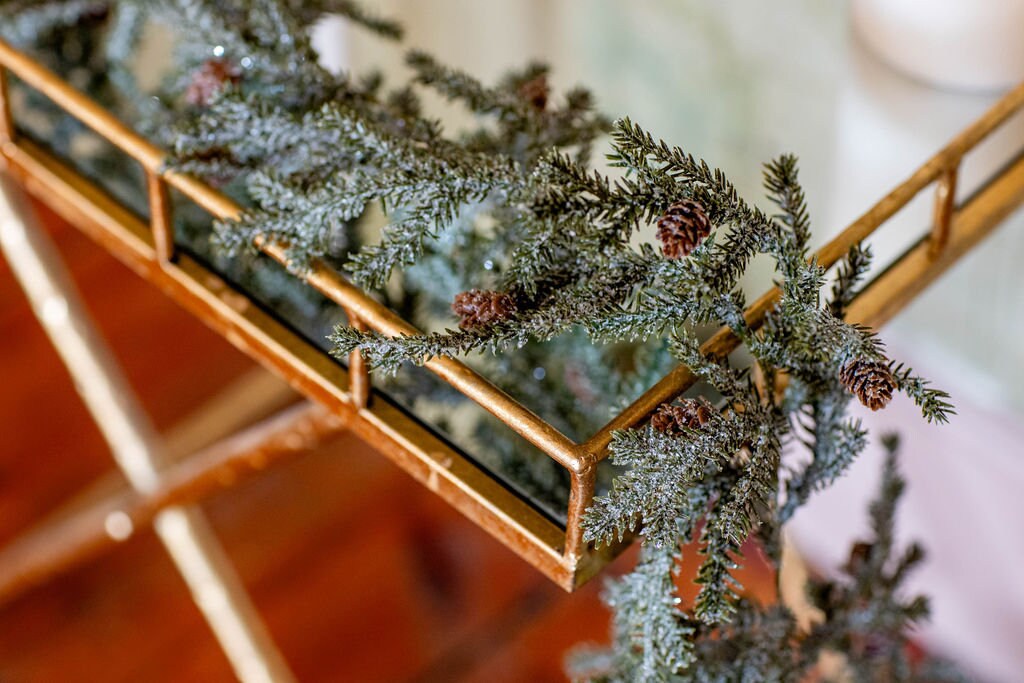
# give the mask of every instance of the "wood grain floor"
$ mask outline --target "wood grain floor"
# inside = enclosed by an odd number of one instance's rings
[[[600,580],[571,595],[565,594],[366,445],[347,435],[329,448],[269,470],[203,505],[287,660],[301,681],[563,681],[562,659],[574,643],[605,641],[609,619],[599,600]],[[232,681],[231,670],[154,535],[144,532],[116,549],[0,607],[0,681]],[[109,453],[5,265],[0,263],[0,360],[4,385],[0,395],[0,542],[9,540],[112,469]],[[71,228],[45,216],[92,311],[157,425],[165,430],[181,420],[226,383],[253,369],[250,362]],[[762,570],[753,571],[746,582],[766,595],[771,582]],[[611,570],[622,571],[634,560],[628,553]]]

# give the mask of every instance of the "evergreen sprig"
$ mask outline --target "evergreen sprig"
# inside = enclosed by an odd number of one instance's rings
[[[870,506],[872,539],[855,544],[841,576],[831,579],[810,579],[805,587],[812,604],[820,613],[807,628],[801,628],[795,616],[785,607],[738,599],[730,606],[730,622],[712,625],[690,619],[679,605],[660,601],[666,590],[673,590],[671,582],[678,560],[675,550],[646,546],[637,570],[609,586],[607,601],[616,608],[613,647],[605,651],[581,648],[570,658],[569,667],[574,679],[612,683],[635,681],[690,683],[713,681],[759,681],[782,682],[805,680],[822,662],[823,653],[833,653],[832,669],[815,674],[828,680],[934,682],[967,680],[947,663],[929,656],[921,660],[912,656],[907,641],[907,629],[928,615],[927,601],[921,597],[904,597],[899,590],[903,580],[924,558],[920,547],[913,544],[901,550],[893,541],[896,506],[906,486],[897,469],[896,439],[885,437],[887,454],[877,496]],[[676,645],[671,657],[659,648],[664,641]],[[727,573],[709,573],[706,579],[726,581]]]
[[[921,410],[923,415],[928,421],[942,424],[948,422],[949,416],[955,414],[953,406],[949,401],[950,396],[947,392],[931,387],[929,381],[918,376],[909,368],[902,363],[891,362],[891,370],[898,389],[910,397]]]
[[[871,252],[868,246],[857,243],[849,251],[840,263],[832,290],[830,310],[835,317],[842,318],[857,293],[857,285],[868,271],[871,260]]]
[[[404,30],[401,24],[394,20],[380,16],[368,11],[359,3],[349,0],[293,0],[287,4],[288,9],[298,18],[303,25],[309,26],[314,24],[322,17],[328,15],[340,15],[355,23],[364,27],[383,37],[400,41],[404,34]]]

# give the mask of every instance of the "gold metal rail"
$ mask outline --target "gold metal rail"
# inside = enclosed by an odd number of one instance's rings
[[[228,286],[221,278],[184,253],[175,253],[168,188],[175,188],[216,218],[231,219],[241,212],[236,204],[201,181],[165,168],[166,154],[128,128],[107,111],[30,58],[0,40],[0,161],[29,191],[262,364],[284,377],[294,388],[346,420],[349,427],[568,591],[590,578],[616,550],[596,551],[583,542],[581,520],[594,495],[596,464],[605,457],[613,430],[639,426],[661,403],[673,399],[692,385],[694,378],[687,368],[678,366],[591,437],[577,444],[463,363],[451,358],[433,358],[424,366],[498,418],[568,471],[571,481],[566,529],[559,528],[480,467],[389,403],[371,400],[370,375],[359,353],[352,353],[346,371]],[[1024,88],[1021,84],[817,253],[818,262],[831,267],[855,244],[867,238],[930,184],[937,184],[934,224],[926,236],[862,291],[850,308],[850,319],[876,325],[888,319],[1024,201],[1024,162],[1018,160],[958,207],[954,200],[960,161],[972,148],[1024,106]],[[141,164],[146,175],[151,221],[146,225],[80,174],[30,141],[17,138],[7,99],[7,69]],[[323,263],[314,263],[305,281],[344,310],[352,326],[393,335],[415,334],[418,330]],[[727,328],[720,329],[702,347],[705,353],[724,358],[740,344]],[[757,328],[780,296],[777,289],[763,294],[746,312],[747,323]],[[285,245],[263,240],[257,247],[280,264],[288,265]]]

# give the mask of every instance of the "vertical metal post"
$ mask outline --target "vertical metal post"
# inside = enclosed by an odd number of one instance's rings
[[[4,177],[0,174],[0,247],[39,319],[74,380],[77,389],[100,428],[116,460],[132,487],[142,493],[153,493],[160,485],[160,468],[164,460],[157,435],[90,321],[54,246],[37,224],[21,197],[16,197]],[[240,581],[197,507],[170,507],[155,519],[156,531],[188,585],[194,599],[212,629],[239,678],[246,683],[294,680],[259,618]],[[129,523],[107,529],[112,536],[126,538],[134,531]]]
[[[173,256],[174,251],[173,234],[173,222],[168,189],[162,177],[157,172],[147,171],[147,190],[149,202],[150,222],[155,247],[158,259],[162,262],[168,262]]]
[[[349,379],[349,392],[354,406],[360,409],[368,407],[371,387],[369,369],[362,355],[358,349],[354,349],[349,355],[348,371]],[[365,325],[353,311],[346,309],[346,314],[350,327],[363,332],[367,329]]]
[[[566,526],[566,537],[564,555],[568,567],[575,567],[583,555],[584,546],[582,522],[585,511],[592,503],[595,491],[596,481],[596,463],[587,466],[578,472],[571,472],[571,484]]]
[[[13,141],[14,137],[14,126],[9,97],[9,78],[6,69],[0,66],[0,149],[6,143]]]
[[[944,170],[937,181],[932,230],[930,237],[929,254],[934,258],[942,252],[948,242],[951,221],[955,208],[955,200],[959,163]]]

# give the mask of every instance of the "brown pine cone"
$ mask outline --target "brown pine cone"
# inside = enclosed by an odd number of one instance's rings
[[[866,361],[855,359],[844,364],[841,369],[839,375],[840,382],[859,399],[862,404],[874,411],[883,408],[891,401],[896,385],[895,380],[887,364],[875,361]]]
[[[185,93],[186,102],[191,105],[201,107],[207,107],[216,94],[228,84],[238,84],[241,79],[241,71],[233,62],[223,59],[210,59],[192,74],[191,79]]]
[[[667,403],[661,404],[651,418],[651,425],[656,430],[671,435],[677,435],[683,433],[684,429],[699,429],[711,419],[711,408],[703,401],[691,399],[684,399],[678,405]]]
[[[549,85],[545,73],[540,75],[521,84],[518,89],[518,93],[521,98],[529,102],[537,109],[542,111],[546,108],[550,91]]]
[[[476,328],[507,319],[517,312],[517,308],[515,302],[509,294],[501,292],[472,289],[458,294],[453,301],[452,308],[453,313],[461,318],[460,327],[464,329]]]
[[[673,203],[662,217],[658,219],[656,236],[662,244],[662,253],[666,258],[677,259],[686,257],[710,234],[711,224],[701,204],[690,199]]]

